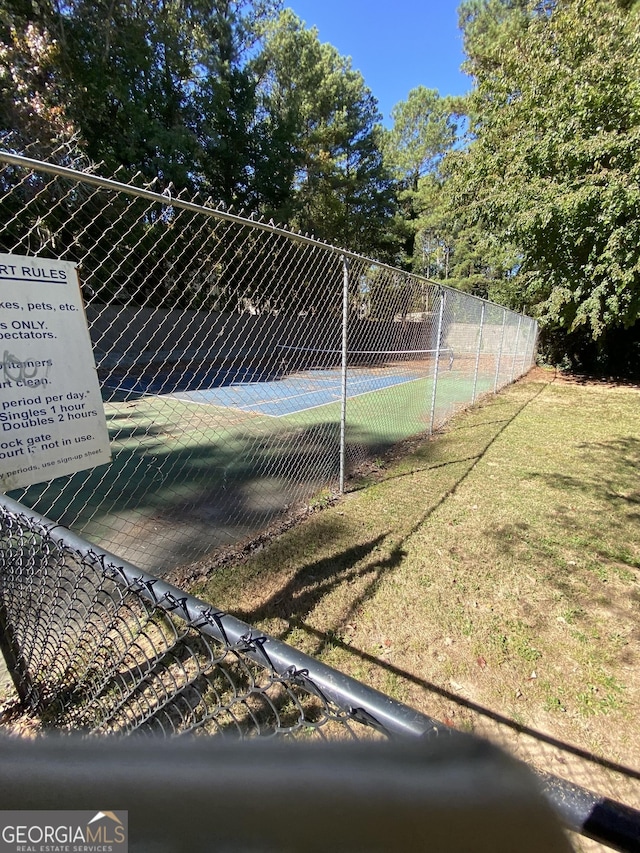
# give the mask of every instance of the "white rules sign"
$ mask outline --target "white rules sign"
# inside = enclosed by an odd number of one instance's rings
[[[0,487],[6,491],[49,480],[109,462],[111,455],[104,411],[75,265],[70,262],[4,254],[0,254]]]

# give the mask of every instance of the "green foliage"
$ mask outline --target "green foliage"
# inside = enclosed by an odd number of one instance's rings
[[[76,134],[89,156],[112,172],[124,166],[129,176],[138,173],[159,187],[200,193],[247,213],[260,213],[332,242],[366,253],[384,255],[394,202],[392,183],[382,157],[378,105],[359,72],[329,44],[321,44],[316,30],[310,30],[289,10],[277,16],[282,0],[70,0],[62,5],[46,0],[37,5],[17,0],[0,0],[0,48],[5,64],[0,76],[0,104],[3,108],[4,130],[18,129],[26,141],[50,139],[50,148]]]
[[[186,87],[184,82],[189,72],[189,35],[180,29],[178,9],[163,1],[144,3],[76,0],[63,8],[53,20],[59,48],[58,76],[69,95],[69,110],[85,141],[89,155],[98,160],[103,159],[112,170],[122,165],[132,172],[139,170],[149,179],[159,175],[165,185],[171,182],[183,187],[187,182],[188,163],[195,146],[181,114],[186,107]]]
[[[58,51],[55,39],[51,36],[52,9],[44,2],[41,8],[27,1],[0,0],[0,131],[20,132],[30,141],[37,140],[44,155],[54,147],[57,139],[70,137],[75,130],[66,109],[66,100],[56,73]]]
[[[442,238],[441,230],[438,226],[438,191],[440,186],[439,167],[444,155],[453,145],[456,137],[456,127],[450,99],[440,97],[438,91],[420,86],[410,91],[407,101],[398,103],[392,111],[393,129],[385,132],[383,141],[385,162],[395,178],[399,210],[395,224],[396,238],[402,247],[395,260],[402,266],[411,266],[415,272],[433,275],[438,264],[442,270],[448,256],[448,248]]]
[[[433,172],[442,156],[454,144],[456,128],[447,100],[439,97],[438,91],[421,86],[410,91],[407,101],[398,103],[392,111],[393,128],[385,134],[385,153],[387,161],[394,171],[396,179],[405,187],[417,191],[420,178]]]
[[[559,0],[533,3],[522,0],[475,0],[463,4],[460,13],[468,59],[467,67],[476,82],[467,104],[472,136],[466,151],[456,153],[450,163],[451,181],[447,189],[449,210],[455,212],[467,229],[477,227],[494,242],[518,248],[509,286],[503,289],[511,304],[519,304],[537,313],[555,349],[562,349],[562,341],[573,342],[570,360],[575,364],[585,360],[579,353],[607,351],[617,330],[633,328],[637,324],[640,300],[640,7],[599,0]]]
[[[48,138],[63,141],[75,133],[92,159],[105,162],[111,172],[124,166],[131,175],[138,172],[161,185],[206,192],[228,205],[247,206],[252,196],[251,177],[256,161],[255,106],[255,82],[247,66],[247,52],[254,50],[259,30],[278,6],[278,0],[166,0],[72,0],[61,5],[47,0],[37,4],[0,0],[1,50],[6,63],[0,81],[0,97],[3,108],[4,129],[18,130],[28,142]]]
[[[201,177],[201,189],[209,196],[230,206],[249,211],[256,209],[254,172],[259,153],[259,139],[252,133],[256,108],[256,86],[252,75],[243,62],[243,41],[245,29],[240,12],[240,3],[216,2],[215,7],[206,16],[202,25],[205,49],[198,67],[202,80],[193,97],[192,121],[197,143],[195,158]]]
[[[389,178],[383,166],[380,142],[379,114],[376,101],[359,72],[353,70],[349,59],[342,57],[332,45],[320,43],[316,29],[309,30],[289,9],[267,29],[265,48],[255,64],[261,79],[262,106],[276,145],[277,158],[286,166],[274,171],[279,191],[272,201],[281,205],[272,212],[276,218],[287,220],[303,231],[366,253],[379,249],[392,201]]]

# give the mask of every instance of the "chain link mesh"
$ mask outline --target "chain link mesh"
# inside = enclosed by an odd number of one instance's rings
[[[10,493],[16,499],[145,569],[162,572],[255,534],[286,513],[306,505],[321,489],[334,490],[361,466],[401,439],[437,428],[459,407],[510,382],[530,369],[535,353],[536,323],[529,318],[269,224],[241,218],[213,206],[157,193],[134,178],[126,185],[102,178],[71,146],[61,148],[45,163],[11,153],[11,138],[0,153],[0,251],[77,262],[111,441],[113,463]]]
[[[0,510],[0,641],[22,705],[42,728],[102,734],[159,733],[172,736],[188,732],[240,736],[363,737],[386,733],[385,724],[366,711],[328,697],[309,671],[319,665],[289,648],[290,659],[280,664],[279,654],[284,646],[229,616],[131,566],[113,560],[50,522],[3,505]]]

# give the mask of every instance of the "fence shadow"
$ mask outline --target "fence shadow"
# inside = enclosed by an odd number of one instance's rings
[[[482,439],[475,454],[443,461],[437,459],[432,441],[420,446],[406,463],[406,468],[390,475],[383,470],[375,475],[380,479],[405,478],[416,472],[449,467],[458,473],[445,491],[428,497],[429,506],[397,535],[384,531],[374,538],[354,529],[355,544],[340,551],[334,557],[308,561],[286,578],[257,606],[245,604],[239,613],[248,622],[275,621],[280,639],[313,647],[313,654],[331,654],[334,650],[353,659],[353,671],[360,672],[365,664],[374,683],[393,683],[393,689],[404,698],[407,684],[418,688],[421,694],[411,693],[411,704],[429,714],[434,714],[434,701],[450,703],[461,711],[451,725],[470,725],[519,753],[525,752],[527,759],[539,767],[560,766],[568,778],[577,778],[595,788],[608,785],[608,791],[621,791],[620,786],[640,779],[638,771],[509,717],[452,690],[448,690],[385,659],[385,648],[376,654],[354,646],[349,640],[349,624],[357,621],[363,607],[374,595],[380,583],[388,582],[402,562],[407,541],[427,523],[431,515],[458,491],[493,445],[509,427],[551,384],[553,379],[532,387],[532,394],[507,416],[479,423]],[[612,478],[587,483],[568,477],[554,483],[560,489],[582,489],[597,497],[627,507],[629,515],[634,515],[639,496],[632,490],[619,494]],[[614,471],[618,462],[628,471],[633,470],[638,460],[640,441],[630,438],[596,445],[592,450],[604,455],[608,470]],[[307,617],[340,585],[345,591],[339,616],[331,628],[321,628]],[[517,551],[517,538],[527,535],[529,527],[525,521],[515,525],[495,528],[496,543],[508,553]],[[314,523],[307,536],[325,542],[331,535],[331,526]],[[561,518],[565,533],[574,532],[570,520]],[[602,779],[599,772],[617,774],[621,780]],[[629,646],[626,653],[630,666],[636,659]],[[630,555],[627,564],[630,571],[637,567]],[[582,522],[587,529],[592,520],[585,518]],[[619,798],[633,796],[625,791]]]
[[[400,537],[394,535],[388,554],[381,560],[372,560],[366,566],[358,568],[358,563],[372,555],[384,545],[390,533],[382,533],[373,539],[358,543],[330,557],[304,564],[284,585],[258,607],[240,611],[243,619],[253,622],[271,618],[282,618],[302,616],[321,601],[331,590],[344,583],[353,583],[356,578],[368,578],[366,590],[352,600],[343,618],[348,619],[372,593],[384,574],[391,572],[401,564],[404,554],[404,545],[428,520],[460,488],[504,431],[544,392],[548,383],[533,387],[531,395],[507,417],[491,421],[488,438],[479,437],[478,452],[471,456],[457,457],[444,461],[433,459],[436,452],[434,443],[427,440],[414,447],[406,471],[389,474],[382,470],[380,478],[387,481],[411,476],[417,472],[464,465],[464,471],[453,479],[441,494],[430,500],[426,509],[415,518],[410,526],[404,528]],[[328,542],[332,534],[328,523],[322,525],[322,531],[314,531],[314,538]],[[300,590],[304,590],[304,607],[297,606],[295,602]],[[354,491],[365,487],[355,482]],[[354,537],[362,535],[354,531]]]

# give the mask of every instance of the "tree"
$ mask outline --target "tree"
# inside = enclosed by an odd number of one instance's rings
[[[385,135],[385,154],[388,164],[393,170],[395,178],[403,187],[416,192],[420,178],[435,172],[439,163],[447,150],[451,149],[456,137],[456,126],[453,119],[450,101],[440,96],[437,90],[421,86],[410,91],[406,101],[398,103],[392,110],[393,128]]]
[[[188,107],[188,88],[191,71],[190,56],[194,34],[188,25],[189,17],[180,0],[73,0],[60,7],[55,19],[59,73],[69,97],[69,110],[80,130],[90,157],[104,161],[111,170],[123,166],[131,172],[140,171],[149,179],[159,178],[161,185],[190,186],[189,172],[196,143],[185,117]]]
[[[494,242],[516,246],[519,254],[511,272],[508,293],[511,304],[535,311],[543,323],[547,342],[557,350],[565,345],[573,365],[592,366],[597,355],[611,367],[625,368],[616,362],[616,344],[624,338],[638,340],[640,300],[640,85],[640,4],[602,0],[473,0],[460,7],[469,69],[476,81],[468,102],[472,139],[465,152],[455,154],[449,191],[450,205],[468,225],[474,224]]]
[[[202,24],[203,48],[199,66],[201,81],[194,93],[194,125],[198,142],[198,159],[202,180],[202,189],[214,199],[247,212],[255,210],[253,195],[253,182],[254,166],[257,156],[253,127],[256,110],[255,80],[247,68],[243,56],[245,31],[239,11],[239,4],[233,0],[215,0],[214,7]]]
[[[445,153],[453,146],[456,136],[456,126],[450,100],[439,96],[438,91],[421,86],[410,91],[406,101],[398,103],[392,110],[393,127],[384,135],[384,150],[385,162],[395,179],[400,211],[396,219],[396,233],[402,244],[402,254],[397,259],[401,265],[411,265],[415,272],[431,273],[430,252],[425,253],[425,246],[440,241],[429,220],[439,185],[438,170]]]
[[[45,156],[62,139],[69,139],[76,130],[66,108],[66,99],[56,75],[57,45],[52,35],[53,10],[45,1],[38,5],[12,0],[0,0],[0,132],[17,134],[23,143],[38,140],[41,155]]]
[[[315,29],[308,30],[289,9],[268,30],[264,50],[255,65],[259,74],[263,122],[275,144],[264,166],[273,167],[275,158],[280,165],[273,168],[272,217],[291,223],[300,230],[365,253],[379,248],[391,210],[391,186],[382,161],[377,103],[360,74],[351,68],[350,60],[342,57],[331,44],[321,44]]]
[[[393,205],[392,183],[383,163],[377,103],[360,74],[330,44],[320,44],[316,30],[308,30],[290,10],[276,18],[282,0],[67,0],[63,1],[0,0],[1,51],[8,63],[0,78],[0,101],[9,125],[23,127],[25,137],[68,137],[73,129],[88,156],[112,173],[123,167],[129,175],[138,174],[161,189],[196,191],[245,213],[258,212],[321,238],[366,253],[382,254]]]
[[[265,19],[273,15],[281,0],[67,0],[63,3],[0,0],[0,50],[5,63],[0,74],[0,101],[7,124],[24,128],[25,137],[64,137],[66,125],[74,129],[92,160],[104,161],[110,172],[122,167],[165,186],[201,190],[230,205],[244,206],[250,198],[256,155],[254,150],[255,84],[247,64]]]

